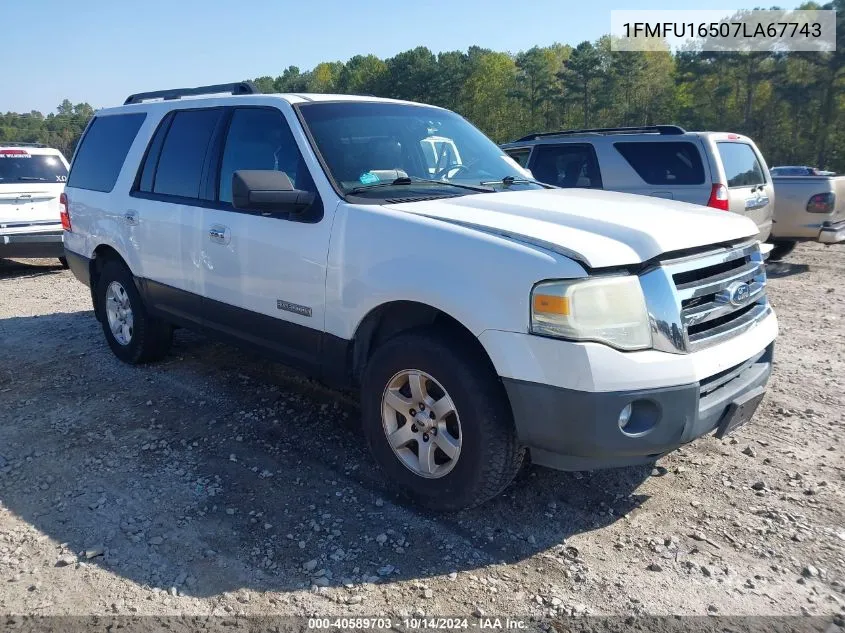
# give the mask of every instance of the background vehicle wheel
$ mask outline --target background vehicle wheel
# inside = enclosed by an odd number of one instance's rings
[[[778,261],[789,255],[795,248],[798,242],[789,240],[787,241],[780,241],[772,242],[773,248],[769,255],[768,259],[772,261]]]
[[[69,268],[68,260],[64,257],[58,257],[59,261],[62,267],[62,268],[67,269]]]
[[[422,505],[435,510],[455,510],[480,504],[500,493],[512,480],[522,464],[525,452],[518,442],[508,401],[503,387],[486,359],[480,358],[478,350],[458,338],[422,329],[390,339],[376,350],[364,371],[361,400],[364,432],[373,455],[387,477],[400,491]]]
[[[101,313],[101,322],[107,342],[116,356],[125,362],[135,364],[158,360],[166,355],[172,343],[172,329],[170,325],[148,315],[135,285],[131,272],[120,262],[111,259],[104,266],[97,283],[97,304]]]

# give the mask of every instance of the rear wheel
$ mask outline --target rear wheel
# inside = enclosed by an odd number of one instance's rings
[[[797,244],[797,241],[791,240],[786,240],[784,241],[780,241],[772,242],[773,248],[770,253],[768,259],[772,261],[778,261],[789,255],[795,248]]]
[[[424,506],[437,510],[456,510],[480,504],[498,494],[510,483],[522,464],[525,451],[518,443],[508,400],[500,381],[484,358],[480,360],[478,351],[460,340],[431,331],[418,331],[397,336],[378,348],[365,369],[361,397],[364,432],[373,455],[391,483],[402,493]]]
[[[124,362],[135,364],[157,360],[165,356],[169,350],[172,339],[172,327],[168,324],[152,317],[148,314],[136,287],[131,272],[119,261],[111,260],[106,262],[97,282],[97,304],[101,313],[100,319],[107,342],[115,355]]]

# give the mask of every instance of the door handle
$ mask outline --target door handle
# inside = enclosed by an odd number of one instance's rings
[[[138,225],[138,216],[137,211],[133,210],[129,210],[124,213],[123,217],[125,222],[129,225],[134,226]]]
[[[221,225],[212,225],[207,232],[210,240],[216,243],[224,244],[228,244],[230,240],[230,233],[228,227]]]
[[[768,196],[764,195],[758,195],[757,197],[751,198],[746,198],[745,202],[745,206],[746,210],[753,210],[758,209],[764,207],[769,204],[770,200]]]

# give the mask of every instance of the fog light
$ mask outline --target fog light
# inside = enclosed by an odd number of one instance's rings
[[[639,437],[648,433],[656,426],[660,419],[661,415],[661,409],[654,401],[643,399],[637,399],[627,405],[620,411],[618,419],[618,425],[621,432],[628,437]]]
[[[633,410],[632,404],[630,403],[621,410],[619,416],[618,423],[620,429],[624,430],[630,421]]]

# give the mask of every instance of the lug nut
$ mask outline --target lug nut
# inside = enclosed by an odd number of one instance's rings
[[[424,403],[420,403],[419,405],[420,411],[424,411],[425,409],[425,407]]]
[[[423,434],[423,440],[424,442],[428,442],[429,440],[429,436],[426,432],[426,434]]]
[[[434,412],[430,412],[429,416],[432,420],[436,419]]]
[[[416,425],[411,425],[411,431],[415,433],[418,432],[418,429]]]
[[[414,409],[410,409],[409,413],[411,416],[415,416],[416,415],[416,411]]]

